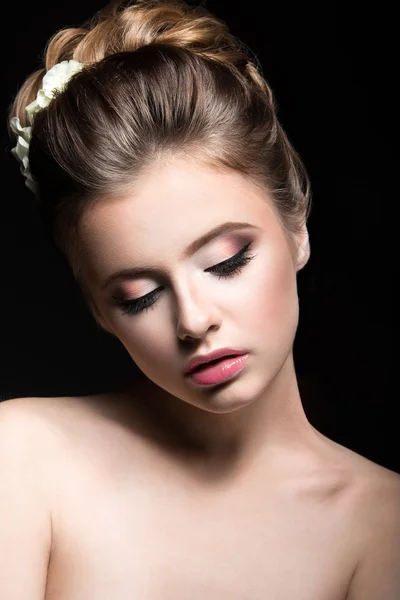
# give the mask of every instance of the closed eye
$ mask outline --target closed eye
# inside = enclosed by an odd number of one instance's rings
[[[237,254],[226,260],[216,265],[205,270],[205,272],[214,273],[218,275],[218,279],[232,277],[239,274],[243,267],[253,259],[255,255],[248,255],[248,249],[252,242],[250,242],[240,250]],[[117,298],[113,297],[123,314],[137,314],[155,306],[156,302],[160,295],[162,289],[161,287],[135,300],[122,301]]]

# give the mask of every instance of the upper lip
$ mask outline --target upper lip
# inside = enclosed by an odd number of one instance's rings
[[[217,349],[207,354],[203,355],[198,355],[192,358],[187,364],[184,370],[184,376],[190,373],[199,366],[204,363],[221,358],[225,356],[238,356],[247,353],[247,351],[242,349],[225,347]]]

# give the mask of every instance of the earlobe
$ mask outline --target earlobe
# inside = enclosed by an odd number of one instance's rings
[[[92,315],[96,323],[100,328],[114,336],[115,336],[115,333],[107,323],[100,313],[95,304],[91,299],[89,302],[89,307]]]
[[[96,315],[95,314],[95,319],[97,323],[103,330],[112,335],[115,336],[115,334],[113,330],[108,326],[106,322]]]
[[[310,245],[308,232],[306,227],[300,236],[299,235],[298,241],[297,264],[297,271],[301,270],[307,263],[309,259],[310,255]]]
[[[103,321],[102,321],[97,318],[95,318],[95,320],[98,326],[102,329],[108,333],[112,334],[112,332]]]

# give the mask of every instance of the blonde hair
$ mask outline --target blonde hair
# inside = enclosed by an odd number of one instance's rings
[[[63,60],[74,59],[86,65],[34,120],[29,155],[31,172],[38,185],[40,196],[40,207],[47,231],[67,259],[88,300],[91,293],[85,289],[80,261],[79,222],[84,211],[90,204],[122,192],[158,160],[181,155],[191,156],[212,168],[237,171],[269,193],[276,211],[291,239],[304,225],[310,212],[310,183],[303,164],[277,119],[274,96],[262,73],[261,66],[248,48],[230,33],[226,24],[203,7],[191,7],[183,0],[137,0],[133,2],[112,2],[82,27],[62,29],[50,39],[45,52],[44,67],[27,78],[14,100],[9,117],[19,116],[22,126],[26,124],[25,108],[36,96],[45,72]]]

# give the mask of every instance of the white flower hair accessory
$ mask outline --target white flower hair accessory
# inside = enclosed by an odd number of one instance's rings
[[[10,122],[10,126],[12,130],[17,136],[17,144],[11,151],[12,155],[21,163],[21,172],[26,179],[25,183],[30,190],[37,195],[37,186],[31,175],[29,165],[29,147],[31,139],[33,120],[38,112],[49,105],[56,92],[63,90],[71,77],[82,69],[85,65],[75,60],[67,60],[56,64],[44,75],[41,88],[38,92],[35,100],[26,107],[28,126],[22,128],[19,117],[13,117]]]

